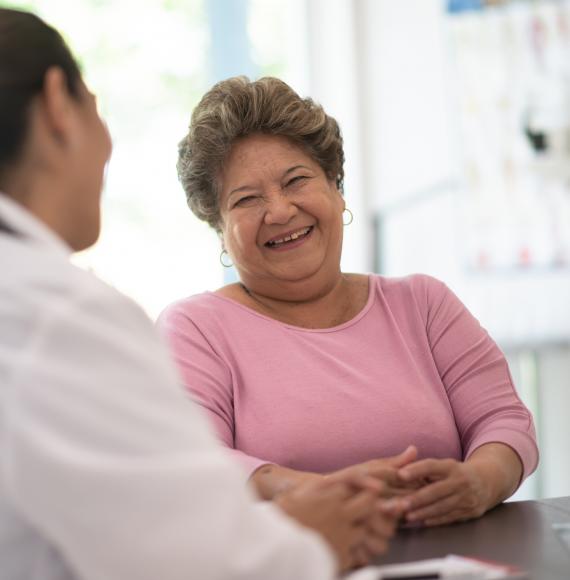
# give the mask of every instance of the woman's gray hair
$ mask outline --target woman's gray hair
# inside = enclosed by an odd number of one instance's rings
[[[304,149],[320,166],[329,180],[334,180],[341,194],[343,188],[344,168],[344,157],[342,136],[337,121],[326,114],[322,107],[309,98],[302,99],[292,88],[277,78],[267,77],[251,82],[247,77],[241,76],[221,81],[205,94],[193,112],[188,133],[180,143],[177,167],[179,179],[186,194],[189,207],[198,218],[205,221],[219,232],[221,219],[219,208],[219,177],[225,160],[233,144],[237,139],[257,133],[286,137]]]

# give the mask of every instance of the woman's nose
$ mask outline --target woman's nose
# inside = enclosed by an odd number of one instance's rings
[[[286,224],[295,216],[298,210],[297,206],[285,195],[281,194],[273,196],[266,201],[265,213],[264,220],[266,224]]]

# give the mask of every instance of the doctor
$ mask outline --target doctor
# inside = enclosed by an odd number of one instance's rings
[[[69,253],[92,246],[99,234],[99,206],[104,170],[111,151],[110,138],[74,60],[58,33],[32,14],[0,8],[0,356],[0,577],[4,580],[91,580],[326,579],[385,550],[398,510],[380,506],[375,481],[365,479],[305,486],[283,494],[276,507],[258,502],[242,484],[243,477],[218,446],[201,415],[180,390],[179,380],[149,321],[135,304],[97,279],[68,263]]]

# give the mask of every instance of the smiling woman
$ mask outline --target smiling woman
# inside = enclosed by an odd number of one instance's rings
[[[338,123],[310,99],[303,99],[284,83],[271,77],[252,82],[242,77],[221,82],[205,95],[193,113],[189,132],[180,145],[179,173],[191,210],[215,228],[242,281],[174,303],[159,318],[159,325],[170,344],[189,390],[209,415],[219,437],[245,467],[262,498],[274,499],[282,490],[308,480],[345,476],[349,473],[371,473],[383,482],[386,496],[405,496],[408,520],[433,525],[476,517],[509,496],[536,466],[538,458],[532,418],[516,394],[503,354],[474,318],[445,284],[421,274],[400,279],[341,272],[344,202],[342,191],[344,154]]]
[[[328,178],[322,168],[300,147],[285,137],[254,133],[237,141],[230,151],[220,175],[220,228],[224,246],[234,261],[242,282],[252,296],[267,300],[287,301],[291,294],[307,300],[339,281],[342,238],[342,216],[344,201],[334,182]],[[222,295],[239,298],[241,288],[230,286],[222,291]]]

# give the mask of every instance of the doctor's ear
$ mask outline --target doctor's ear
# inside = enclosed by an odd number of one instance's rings
[[[39,103],[43,120],[47,131],[57,142],[63,146],[73,141],[73,133],[76,126],[78,97],[73,95],[69,91],[68,82],[62,69],[54,66],[49,68],[46,72],[44,78],[44,85],[39,97]]]

